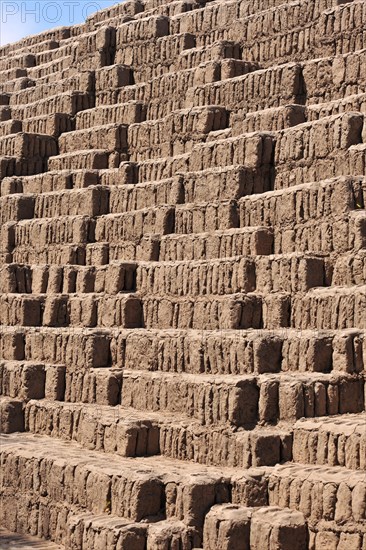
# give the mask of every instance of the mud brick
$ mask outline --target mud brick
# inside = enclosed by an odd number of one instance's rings
[[[0,121],[3,122],[11,120],[11,115],[12,117],[11,110],[8,106],[7,106],[0,106]]]
[[[41,305],[42,301],[39,298],[27,295],[15,294],[9,294],[5,295],[3,293],[0,297],[0,301],[2,306],[2,310],[0,316],[1,324],[8,325],[39,326],[41,323]]]
[[[291,509],[300,511],[310,523],[314,523],[319,512],[320,499],[325,499],[324,516],[330,521],[334,520],[338,523],[347,520],[359,521],[363,517],[364,513],[360,507],[358,497],[365,489],[364,472],[355,472],[349,477],[349,470],[338,467],[326,467],[319,472],[318,466],[294,465],[287,466],[277,466],[269,473],[269,505],[274,506],[287,506]],[[301,485],[301,497],[299,493]]]
[[[6,154],[24,158],[31,157],[49,157],[57,153],[57,145],[54,139],[48,136],[24,133],[21,133],[5,137],[0,139],[0,152],[2,155],[4,150]]]
[[[108,213],[108,198],[109,194],[107,188],[93,185],[92,187],[86,187],[85,189],[60,192],[49,194],[44,193],[37,196],[35,202],[35,217],[40,218],[48,218],[69,215],[86,215],[92,217]]]
[[[232,548],[241,546],[243,550],[250,550],[250,544],[249,542],[252,511],[250,508],[241,507],[231,504],[226,504],[222,505],[217,505],[211,508],[205,519],[204,530],[204,548],[208,550],[214,550],[218,548],[225,550]]]
[[[189,263],[184,262],[176,264],[139,264],[136,284],[138,291],[144,294],[178,295],[229,294],[242,291],[250,292],[255,290],[255,270],[253,262],[248,259],[237,258],[230,261],[195,262]]]
[[[208,105],[212,104],[217,105],[225,105],[227,109],[234,110],[243,109],[247,111],[251,111],[293,103],[302,103],[303,92],[301,81],[301,67],[297,64],[288,64],[287,66],[273,68],[269,70],[256,71],[248,74],[231,79],[192,88],[189,92],[187,99],[190,103],[196,106]],[[253,95],[253,90],[257,91]],[[240,87],[240,94],[238,91]]]
[[[3,292],[16,293],[31,293],[32,289],[32,274],[30,270],[27,266],[20,266],[16,264],[10,264],[3,266],[0,270],[0,277],[1,285]]]
[[[33,218],[34,214],[34,208],[35,198],[31,196],[25,197],[27,196],[20,197],[15,195],[0,198],[1,210],[0,219],[1,223],[5,223],[9,221],[17,221],[23,219],[28,219]]]
[[[60,137],[59,142],[60,154],[66,153],[75,150],[73,151],[92,149],[104,149],[108,151],[122,151],[126,149],[127,145],[127,129],[125,125],[113,125],[103,126],[85,130],[78,130],[74,132],[70,132]]]
[[[24,362],[2,361],[0,365],[1,379],[1,394],[14,398],[23,399],[42,399],[45,395],[45,380],[46,378],[44,365],[30,362]]]
[[[363,450],[365,445],[364,421],[364,415],[343,415],[333,418],[327,418],[308,420],[301,420],[296,423],[296,428],[294,434],[294,460],[306,464],[323,464],[331,466],[344,466],[352,470],[365,469],[365,462]]]
[[[142,18],[136,21],[132,21],[122,26],[118,29],[116,38],[117,50],[123,47],[125,44],[130,42],[132,37],[135,41],[144,40],[149,40],[165,36],[169,34],[169,18],[161,16],[156,17]]]
[[[14,329],[16,330],[4,331],[0,331],[0,343],[1,357],[7,360],[15,360],[17,361],[25,359],[25,345],[24,334],[20,330]]]
[[[109,155],[107,151],[103,149],[104,150],[89,150],[73,152],[51,157],[48,163],[50,170],[54,171],[78,169],[79,170],[91,170],[108,168],[109,162]]]
[[[306,122],[306,110],[304,106],[300,105],[287,105],[284,106],[252,112],[239,111],[232,114],[230,121],[233,135],[239,135],[246,132],[251,132],[267,130],[268,131],[277,131],[292,127]]]
[[[144,324],[146,328],[188,328],[209,330],[226,329],[233,329],[262,328],[262,302],[261,297],[253,293],[243,295],[239,294],[229,295],[225,298],[213,295],[199,298],[147,296],[143,298],[143,306]]]
[[[225,230],[238,227],[238,218],[237,205],[235,201],[214,202],[199,204],[177,205],[175,212],[175,234],[191,234],[221,230]]]
[[[273,507],[269,507],[254,511],[251,519],[250,532],[251,548],[256,550],[263,549],[268,549],[275,544],[281,545],[283,549],[305,550],[307,547],[307,528],[304,516],[299,512]]]
[[[0,124],[0,137],[4,137],[8,135],[18,133],[22,131],[22,123],[21,121],[13,120],[8,120],[10,121],[2,122]]]
[[[16,400],[4,397],[0,397],[0,430],[2,433],[23,432],[24,430],[24,419],[23,402],[20,400]]]
[[[365,328],[365,286],[360,286],[353,288],[336,287],[329,289],[316,289],[310,290],[303,303],[308,302],[306,318],[300,319],[299,307],[300,303],[299,298],[294,299],[291,306],[291,310],[292,326],[303,327],[306,322],[307,327],[312,327],[320,329],[344,329],[354,327]],[[303,313],[304,315],[304,306],[302,306]]]
[[[80,544],[80,540],[88,540],[95,549],[99,545],[106,545],[110,539],[116,540],[118,544],[138,550],[143,550],[146,544],[146,526],[141,523],[134,524],[130,521],[108,516],[104,517],[100,516],[96,516],[87,512],[80,514],[70,514],[68,517],[68,525],[67,540],[69,545],[76,545]]]
[[[134,328],[141,327],[143,322],[143,308],[140,299],[132,295],[120,295],[122,296],[116,295],[115,297],[107,295],[98,302],[98,319],[97,321],[99,326],[120,326],[128,328]]]
[[[58,138],[62,133],[74,130],[74,124],[70,115],[61,113],[56,113],[58,114],[36,117],[29,119],[23,120],[22,125],[24,132],[44,134]]]
[[[95,108],[82,111],[76,115],[76,129],[79,130],[95,126],[99,126],[109,124],[132,124],[144,121],[146,117],[146,107],[142,102],[136,101],[132,101],[127,103],[108,106],[100,106]]]
[[[96,242],[107,241],[111,243],[122,240],[134,240],[150,234],[160,234],[165,235],[173,232],[174,228],[174,217],[175,211],[174,207],[167,206],[163,206],[159,208],[153,208],[136,211],[128,212],[124,214],[114,214],[98,217],[96,225]]]
[[[259,394],[255,380],[250,377],[220,377],[214,378],[207,376],[180,375],[156,373],[147,373],[135,371],[124,371],[122,391],[122,402],[123,406],[136,408],[141,410],[145,408],[154,411],[161,409],[172,413],[178,412],[197,419],[204,425],[226,424],[236,426],[250,425],[257,417],[258,398]],[[202,399],[207,405],[199,411],[197,401]],[[210,402],[209,394],[216,395]]]
[[[269,254],[273,251],[273,234],[269,228],[259,227],[247,227],[244,229],[234,229],[223,231],[217,231],[210,233],[164,236],[161,240],[159,260],[163,261],[190,260],[212,259],[223,257],[231,257],[239,252],[244,255]]]
[[[117,369],[112,369],[104,367],[100,368],[94,368],[85,372],[80,371],[70,372],[66,372],[65,401],[76,402],[91,403],[103,405],[115,406],[119,404],[121,399],[122,371]]]
[[[96,71],[96,92],[106,89],[118,88],[132,84],[132,76],[133,74],[130,67],[126,65],[119,64],[108,67],[104,67]]]
[[[25,336],[25,356],[31,360],[54,364],[74,364],[80,367],[89,368],[107,367],[109,363],[110,339],[109,333],[104,333],[100,331],[90,331],[83,329],[78,330],[74,329],[72,330],[56,328],[57,329],[48,328],[41,331],[27,332]]]
[[[81,110],[90,108],[94,106],[94,101],[90,94],[81,92],[67,92],[32,103],[25,105],[12,106],[12,116],[20,119],[49,114],[50,111],[64,113],[68,114],[72,116]]]

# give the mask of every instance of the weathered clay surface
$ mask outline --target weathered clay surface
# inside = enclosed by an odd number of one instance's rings
[[[366,550],[366,4],[364,0],[129,0],[95,14],[81,25],[51,30],[0,49],[0,549],[121,550]]]

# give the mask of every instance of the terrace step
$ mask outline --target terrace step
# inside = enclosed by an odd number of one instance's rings
[[[116,454],[127,457],[133,457],[158,455],[181,460],[190,460],[202,464],[214,466],[239,466],[246,467],[268,465],[273,465],[282,460],[291,459],[291,430],[261,427],[248,432],[237,432],[229,428],[218,428],[212,427],[208,430],[202,428],[201,424],[184,415],[175,417],[174,423],[169,413],[160,412],[145,412],[119,406],[114,407],[99,405],[97,411],[93,405],[74,403],[66,403],[43,400],[30,400],[25,407],[25,431],[69,441],[75,441],[87,449]],[[183,449],[179,442],[184,439],[187,443]]]
[[[318,418],[311,420],[302,419],[297,422],[294,427],[294,438],[293,457],[295,462],[307,464],[322,464],[332,466],[344,466],[352,470],[366,470],[366,455],[365,451],[366,441],[366,435],[365,428],[366,416],[364,412],[356,415],[343,415],[325,418]]]
[[[23,534],[13,533],[1,527],[0,530],[0,540],[3,550],[13,550],[25,548],[31,548],[37,550],[65,550],[65,547],[54,543],[50,541],[41,540],[29,535]]]

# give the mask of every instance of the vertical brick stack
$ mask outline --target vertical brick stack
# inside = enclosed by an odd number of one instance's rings
[[[17,544],[72,550],[366,550],[366,424],[365,401],[366,320],[366,1],[318,0],[129,0],[92,16],[82,25],[50,31],[0,48],[0,422],[1,486],[0,519],[4,544],[13,537]]]

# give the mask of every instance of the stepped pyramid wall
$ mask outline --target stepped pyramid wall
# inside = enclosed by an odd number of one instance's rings
[[[80,550],[366,550],[366,207],[366,2],[362,0],[129,0],[92,16],[81,25],[49,31],[0,48],[0,451],[1,457],[0,546]]]

